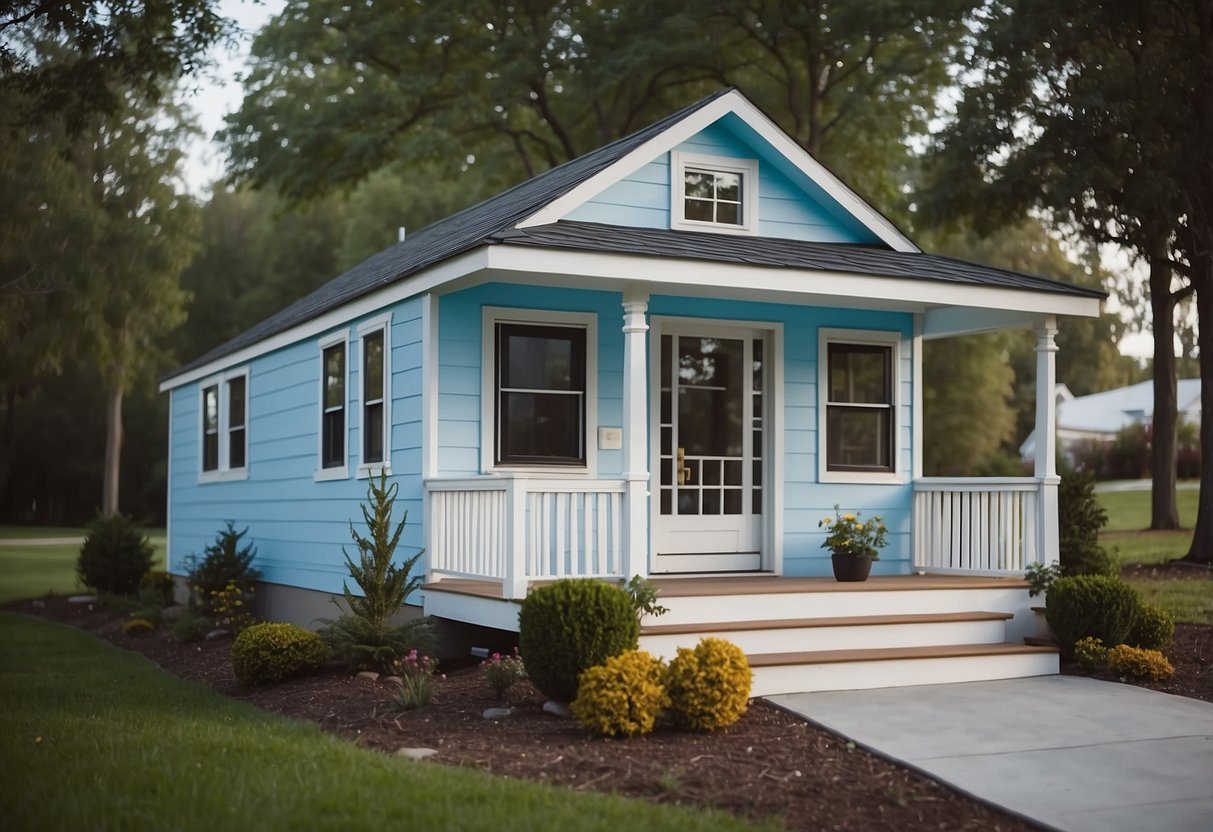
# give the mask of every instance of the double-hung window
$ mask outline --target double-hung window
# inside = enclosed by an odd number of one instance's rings
[[[360,343],[359,387],[361,394],[361,438],[359,476],[366,476],[390,465],[390,356],[390,318],[381,318],[361,324],[358,328]]]
[[[595,359],[592,353],[596,329],[594,316],[574,313],[525,313],[514,310],[486,310],[486,336],[491,352],[486,354],[486,364],[493,372],[484,392],[492,408],[484,414],[486,427],[492,432],[485,437],[491,452],[485,460],[486,469],[518,467],[530,468],[548,466],[588,470],[591,465],[590,438],[595,435]]]
[[[247,474],[248,368],[241,368],[204,380],[200,386],[200,480],[205,481],[246,478]]]
[[[315,476],[317,480],[344,478],[348,476],[346,455],[347,422],[346,418],[348,377],[347,368],[348,333],[343,330],[321,341],[320,384],[320,467]]]
[[[880,481],[896,477],[897,385],[897,358],[899,337],[897,333],[823,330],[820,339],[820,381],[822,417],[819,424],[821,438],[819,449],[822,458],[821,477],[823,481],[865,480]]]
[[[740,233],[756,232],[758,161],[688,154],[675,151],[671,153],[671,226],[675,229]]]

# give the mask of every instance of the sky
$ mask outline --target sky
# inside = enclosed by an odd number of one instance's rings
[[[185,169],[185,178],[190,192],[198,196],[205,196],[211,183],[224,175],[224,155],[212,138],[224,124],[224,117],[239,108],[242,98],[241,76],[244,72],[253,36],[270,19],[283,9],[287,0],[220,0],[219,9],[222,15],[235,21],[241,30],[231,50],[217,45],[208,55],[215,64],[194,81],[197,90],[186,97],[186,102],[194,111],[204,135],[190,144]]]

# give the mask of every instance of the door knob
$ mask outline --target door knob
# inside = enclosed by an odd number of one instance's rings
[[[677,450],[678,483],[681,487],[689,482],[691,475],[691,471],[689,467],[685,467],[685,449],[680,446]]]

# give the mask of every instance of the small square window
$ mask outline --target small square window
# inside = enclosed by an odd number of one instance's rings
[[[671,227],[689,230],[713,230],[737,233],[752,233],[756,230],[758,162],[753,160],[693,155],[675,151],[671,153],[672,181]]]

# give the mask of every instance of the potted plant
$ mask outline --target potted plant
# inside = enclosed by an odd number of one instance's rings
[[[839,506],[835,504],[835,516],[824,518],[818,525],[827,529],[828,535],[822,546],[831,550],[833,570],[836,580],[851,582],[866,580],[870,573],[872,562],[879,560],[878,550],[887,544],[887,528],[878,514],[865,523],[861,520],[859,513],[840,514]]]

